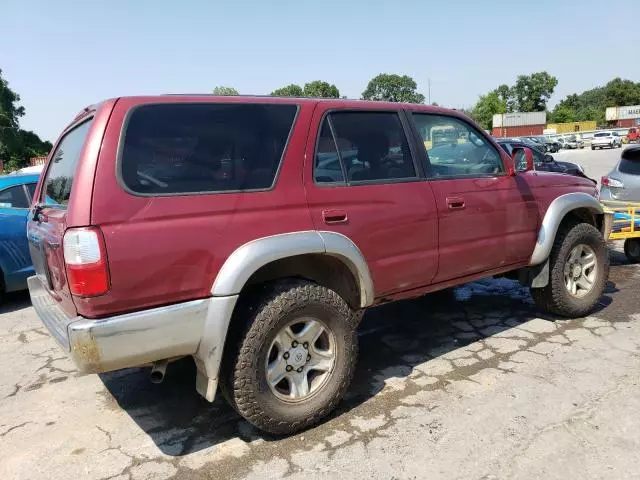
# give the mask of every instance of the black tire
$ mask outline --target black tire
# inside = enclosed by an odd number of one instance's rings
[[[548,285],[542,288],[531,288],[531,294],[537,306],[546,312],[566,317],[581,317],[591,312],[604,291],[609,273],[609,258],[606,244],[601,234],[594,226],[585,223],[567,222],[558,232],[550,256],[550,275]],[[580,244],[586,245],[592,249],[596,258],[596,275],[592,287],[584,296],[580,297],[571,294],[565,283],[564,271],[565,265],[573,248]]]
[[[247,308],[246,328],[239,336],[236,346],[225,353],[226,357],[221,374],[222,391],[239,414],[259,429],[274,434],[292,434],[316,424],[330,413],[343,397],[352,380],[357,361],[358,345],[356,330],[361,315],[354,313],[343,299],[334,291],[307,281],[290,280],[267,285],[260,295],[255,308]],[[316,392],[311,392],[308,397],[294,402],[285,401],[274,394],[267,382],[266,363],[272,343],[277,334],[289,323],[309,315],[322,321],[333,334],[335,341],[335,362],[333,368]]]
[[[595,146],[592,146],[591,149],[594,150],[595,150]]]
[[[624,245],[624,252],[627,258],[630,263],[640,263],[640,238],[631,238],[625,240]]]

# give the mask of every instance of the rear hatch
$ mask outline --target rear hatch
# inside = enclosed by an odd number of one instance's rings
[[[94,119],[85,115],[85,119],[78,121],[65,131],[57,143],[39,183],[28,220],[27,229],[30,251],[36,274],[42,284],[69,317],[77,315],[68,284],[64,258],[63,243],[64,234],[67,229],[70,200],[76,183],[78,167],[85,148],[85,143]],[[90,203],[92,191],[75,192],[82,195],[80,202]]]
[[[620,161],[614,171],[609,176],[609,181],[607,186],[611,192],[611,196],[616,200],[630,202],[640,202],[640,147],[634,146],[625,149],[622,153]]]

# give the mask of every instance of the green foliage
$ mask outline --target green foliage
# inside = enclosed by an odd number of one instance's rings
[[[305,84],[303,91],[303,96],[313,98],[340,98],[340,92],[336,86],[327,82],[319,80],[316,80]]]
[[[551,113],[550,117],[551,121],[556,123],[576,121],[596,121],[598,125],[606,125],[605,114],[606,108],[609,107],[640,104],[640,82],[615,78],[604,86],[585,91],[580,94],[571,94],[557,104]]]
[[[303,89],[299,85],[293,84],[289,85],[276,90],[271,93],[272,96],[291,97],[303,97]]]
[[[371,79],[362,95],[362,99],[367,100],[415,103],[424,103],[425,99],[424,95],[417,92],[417,84],[412,78],[406,75],[399,75],[382,73]]]
[[[11,171],[28,165],[28,161],[31,157],[45,155],[53,148],[50,142],[43,141],[33,132],[19,129],[19,118],[25,115],[25,108],[19,105],[20,96],[9,88],[8,82],[2,76],[2,72],[0,68],[0,157],[4,162],[6,171]]]
[[[517,77],[516,83],[511,89],[511,97],[515,111],[526,112],[531,112],[544,111],[548,101],[552,95],[558,83],[557,78],[544,71],[530,74],[531,75],[521,75]]]
[[[497,89],[487,94],[480,96],[478,101],[471,111],[469,113],[474,120],[485,129],[491,129],[493,116],[495,114],[507,113],[507,101],[502,97],[500,92]]]
[[[226,96],[239,95],[239,93],[235,88],[224,86],[216,86],[213,90],[213,95]]]

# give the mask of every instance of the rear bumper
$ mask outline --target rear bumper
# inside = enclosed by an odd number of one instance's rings
[[[32,276],[27,280],[33,306],[44,324],[61,346],[69,353],[81,373],[97,373],[137,366],[164,359],[195,354],[203,334],[211,299],[203,299],[95,320],[86,319],[80,316],[68,317],[46,290],[37,276]]]

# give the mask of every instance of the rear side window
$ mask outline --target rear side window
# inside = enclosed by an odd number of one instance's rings
[[[22,185],[16,185],[0,191],[0,208],[13,208],[24,209],[29,208],[29,202]]]
[[[135,194],[155,196],[162,195],[240,191],[269,189],[274,183],[297,111],[297,105],[256,104],[211,104],[161,104],[141,106],[132,111],[128,120],[120,155],[120,173],[124,186]]]
[[[623,173],[634,175],[640,175],[640,149],[632,148],[624,151],[622,157],[618,166],[618,170]]]
[[[322,125],[318,142],[314,170],[314,178],[317,183],[346,182],[350,184],[365,182],[386,183],[417,178],[416,172],[406,135],[397,112],[353,112],[339,111],[331,113],[326,117]]]
[[[65,206],[68,204],[77,165],[84,142],[91,124],[93,120],[88,120],[74,128],[65,135],[59,143],[51,158],[45,180],[44,185],[42,203],[49,205],[58,205]]]

